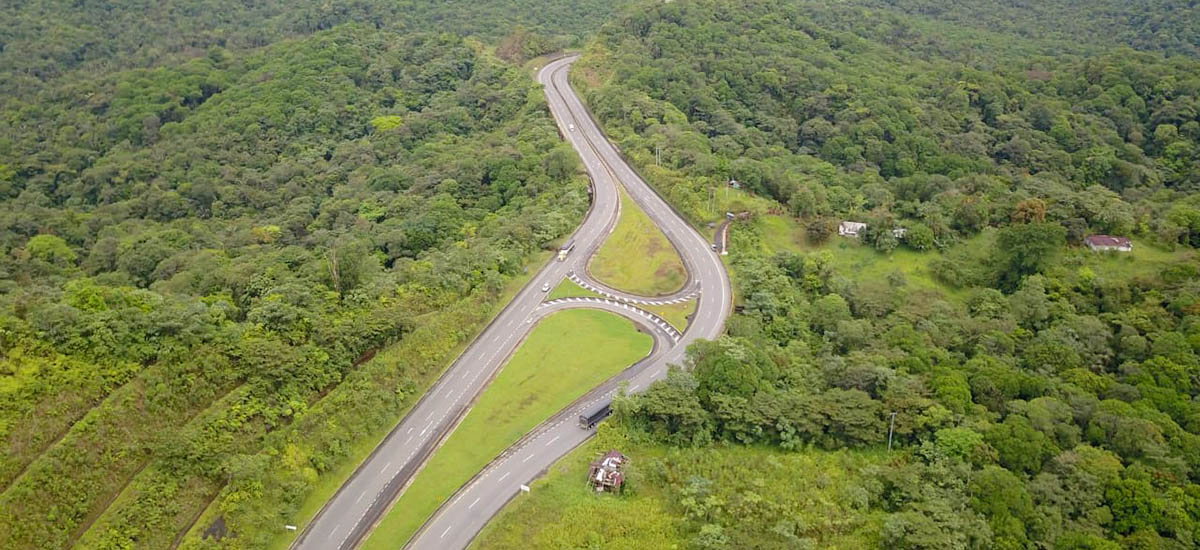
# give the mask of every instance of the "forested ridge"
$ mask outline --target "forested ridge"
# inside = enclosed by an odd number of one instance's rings
[[[403,31],[357,22],[314,33],[309,29],[262,32],[246,20],[212,23],[216,5],[162,24],[182,31],[140,34],[135,24],[103,28],[171,51],[193,15],[222,29],[240,28],[272,43],[212,44],[159,59],[109,36],[95,38],[104,55],[73,64],[49,59],[57,73],[20,65],[38,58],[26,46],[53,47],[54,40],[4,41],[5,87],[0,145],[0,222],[5,253],[0,260],[0,374],[0,546],[7,548],[262,548],[295,513],[323,474],[344,464],[353,446],[396,420],[494,310],[507,282],[521,275],[532,255],[575,226],[588,201],[573,152],[560,142],[538,86],[514,63],[564,40],[494,19],[497,48],[449,33]],[[137,19],[135,7],[121,5],[122,17],[88,19],[100,26]],[[488,4],[470,32],[512,6]]]
[[[725,208],[751,211],[751,221],[734,224],[730,264],[742,305],[724,338],[692,346],[684,370],[616,406],[623,441],[656,457],[630,475],[664,493],[671,539],[689,548],[816,548],[839,544],[898,549],[1035,548],[1195,548],[1200,522],[1200,335],[1196,213],[1200,200],[1200,63],[1180,46],[1190,40],[1170,33],[1158,42],[1140,26],[1108,34],[1104,8],[1051,2],[1028,12],[1096,14],[1096,20],[1042,20],[1040,28],[1091,26],[1076,44],[1015,32],[985,9],[969,23],[958,20],[972,3],[929,14],[862,3],[697,0],[638,5],[599,32],[573,77],[606,130],[663,194],[699,223],[719,218]],[[755,478],[775,468],[723,460],[721,449],[734,444],[794,452],[848,451],[864,458],[827,461],[850,480],[823,492],[825,473],[789,470],[779,482],[807,492],[809,500],[767,499]],[[1131,237],[1134,253],[1093,253],[1081,243],[1093,233]],[[1191,6],[1163,7],[1155,16],[1189,26]],[[909,268],[876,275],[869,266],[895,255]],[[867,223],[857,240],[836,236],[843,219]],[[721,199],[731,178],[756,198]],[[816,517],[795,507],[825,506],[841,520]],[[880,460],[894,419],[893,451]],[[606,532],[590,532],[593,543],[606,548]]]
[[[1056,0],[1037,2],[1003,1],[998,2],[974,0],[947,2],[935,0],[866,0],[865,5],[887,9],[895,9],[904,13],[952,23],[966,28],[1000,32],[1025,40],[1039,41],[1048,39],[1077,47],[1082,43],[1126,45],[1137,49],[1195,56],[1200,55],[1200,5],[1190,0],[1149,0],[1134,2],[1115,0]]]
[[[620,2],[580,2],[515,0],[471,2],[457,0],[434,2],[411,0],[384,2],[371,0],[331,3],[308,0],[245,2],[221,0],[186,1],[70,2],[63,0],[36,0],[27,2],[10,2],[0,8],[9,24],[0,29],[0,70],[11,71],[0,88],[6,90],[62,75],[78,67],[141,67],[196,55],[214,47],[241,50],[269,45],[282,39],[306,35],[349,22],[403,33],[436,30],[476,36],[495,42],[518,28],[528,29],[562,45],[579,39],[619,8]]]

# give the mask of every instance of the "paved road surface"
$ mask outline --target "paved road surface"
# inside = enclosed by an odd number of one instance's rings
[[[429,456],[539,319],[550,312],[571,307],[594,307],[623,315],[646,328],[656,339],[653,354],[585,396],[584,408],[611,397],[619,381],[629,380],[633,391],[664,375],[666,364],[680,362],[685,345],[696,338],[716,337],[729,313],[729,282],[722,265],[703,240],[636,176],[603,137],[565,80],[572,57],[551,63],[539,73],[539,80],[546,84],[551,110],[564,136],[577,149],[595,184],[591,211],[574,235],[576,250],[565,262],[551,261],[530,281],[462,354],[350,478],[292,544],[298,550],[352,549],[361,542]],[[689,271],[689,280],[683,290],[665,297],[641,297],[612,289],[590,279],[586,270],[586,259],[614,228],[620,207],[616,185],[621,184],[675,245]],[[453,505],[444,508],[413,543],[420,548],[464,547],[518,487],[591,434],[561,420],[578,412],[565,410],[525,439],[525,445],[542,445],[535,458],[517,457],[521,467],[501,471],[493,466],[468,488],[477,500],[462,502],[462,492]],[[678,302],[698,295],[697,315],[684,335],[665,329],[662,321],[635,307],[639,305]],[[554,288],[568,273],[575,280],[606,295],[607,301],[572,301],[544,304],[543,282]]]
[[[617,198],[617,185],[621,185],[664,232],[679,252],[689,272],[689,288],[694,284],[700,295],[696,314],[684,335],[674,346],[656,353],[624,373],[620,379],[628,381],[630,391],[644,390],[651,382],[665,377],[668,364],[681,362],[687,345],[698,338],[714,338],[719,334],[730,311],[731,298],[729,280],[722,264],[707,242],[668,206],[621,158],[594,123],[567,81],[567,73],[574,58],[566,58],[549,64],[539,72],[538,78],[545,86],[551,109],[561,128],[573,123],[576,130],[564,132],[580,154],[594,182],[597,205]],[[449,550],[465,548],[493,515],[518,493],[521,485],[530,483],[553,463],[588,438],[593,432],[579,428],[576,420],[582,411],[591,409],[598,401],[611,400],[618,382],[610,381],[590,393],[584,404],[575,406],[557,415],[495,461],[439,510],[410,543],[407,548],[422,550]],[[581,255],[569,263],[576,264],[575,276],[583,276],[586,258]],[[636,301],[639,297],[612,291],[617,299]]]

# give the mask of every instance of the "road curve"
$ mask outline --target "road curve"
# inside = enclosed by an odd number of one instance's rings
[[[665,376],[669,364],[681,362],[688,344],[700,338],[711,339],[720,334],[731,307],[731,292],[728,276],[718,256],[706,241],[629,167],[604,136],[569,84],[567,76],[570,65],[578,57],[568,57],[550,63],[538,73],[538,79],[545,87],[550,108],[563,133],[579,153],[594,184],[592,217],[609,221],[604,227],[609,232],[616,217],[604,217],[619,200],[617,186],[621,185],[675,246],[689,273],[689,281],[684,290],[695,294],[699,302],[691,324],[674,345],[654,354],[593,391],[540,426],[494,461],[437,511],[406,547],[416,550],[449,550],[466,548],[491,517],[554,462],[590,437],[593,431],[578,428],[575,420],[582,411],[589,410],[598,402],[609,400],[615,395],[619,383],[627,383],[629,392],[638,392]],[[581,254],[569,262],[573,277],[594,284],[580,267],[586,265],[587,257]],[[609,289],[614,302],[636,303],[648,299]],[[577,238],[577,245],[590,252],[599,245],[590,240],[585,247]]]
[[[533,326],[530,320],[546,296],[540,289],[544,283],[554,289],[574,267],[571,261],[551,261],[528,283],[447,369],[435,383],[309,523],[291,545],[293,550],[342,550],[356,547],[372,529],[435,448],[447,435]],[[587,217],[572,236],[580,249],[592,250],[606,237],[617,216],[619,205],[615,196],[606,196],[605,200],[594,199]]]

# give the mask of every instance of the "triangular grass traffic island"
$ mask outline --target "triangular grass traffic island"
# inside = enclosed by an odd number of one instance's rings
[[[662,232],[624,190],[620,189],[621,213],[616,227],[590,260],[588,268],[591,275],[601,282],[616,289],[644,296],[661,296],[680,290],[687,281],[687,272],[675,249]]]

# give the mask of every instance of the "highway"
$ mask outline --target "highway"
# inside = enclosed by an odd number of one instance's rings
[[[478,531],[520,487],[592,434],[575,426],[576,410],[612,397],[619,383],[626,380],[633,392],[666,375],[666,364],[681,362],[686,345],[697,338],[712,338],[719,334],[730,311],[730,285],[723,266],[709,244],[638,177],[603,136],[567,82],[566,75],[573,58],[565,58],[546,65],[537,75],[545,87],[550,109],[564,137],[576,148],[594,184],[592,209],[572,237],[577,249],[565,260],[546,264],[463,352],[303,530],[290,547],[297,550],[342,550],[356,547],[375,526],[440,442],[446,437],[540,318],[562,308],[587,307],[603,309],[629,318],[656,338],[652,355],[592,391],[573,406],[543,424],[480,474],[434,516],[408,546],[415,548],[465,548]],[[614,228],[621,208],[617,186],[621,184],[677,248],[690,276],[682,291],[664,297],[643,297],[624,293],[589,278],[585,262]],[[683,334],[636,306],[699,299],[692,323]],[[553,288],[567,276],[605,295],[605,299],[544,301],[543,283]]]
[[[706,241],[679,216],[628,166],[598,128],[568,83],[567,75],[573,56],[550,63],[539,72],[538,79],[545,87],[551,110],[562,129],[573,123],[576,130],[564,132],[581,156],[595,186],[594,197],[598,204],[618,198],[617,185],[622,185],[633,199],[665,233],[679,252],[689,273],[689,281],[681,295],[697,290],[699,303],[693,320],[681,338],[668,349],[659,351],[613,380],[592,391],[585,399],[545,423],[505,453],[462,489],[427,522],[406,548],[416,550],[450,550],[466,548],[481,529],[506,503],[555,462],[591,436],[592,431],[581,429],[577,424],[578,414],[615,395],[619,382],[628,382],[629,391],[636,392],[665,377],[668,364],[682,362],[687,344],[699,338],[711,339],[719,335],[730,312],[731,294],[728,276],[718,256]],[[582,254],[574,259],[576,277],[585,272],[586,257]],[[613,301],[636,301],[642,298],[611,290]]]

